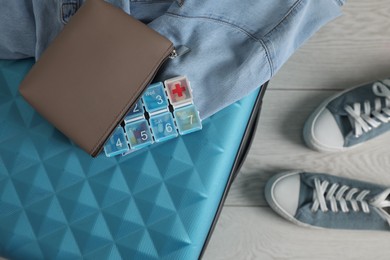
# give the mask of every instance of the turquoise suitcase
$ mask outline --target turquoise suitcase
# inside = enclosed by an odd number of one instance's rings
[[[11,259],[196,259],[201,257],[210,238],[230,186],[242,163],[249,148],[259,116],[261,102],[266,86],[262,86],[259,90],[203,121],[203,130],[143,149],[123,157],[108,158],[103,154],[94,159],[76,146],[33,110],[18,93],[18,86],[33,64],[33,60],[11,61],[1,60],[0,65],[0,257]]]

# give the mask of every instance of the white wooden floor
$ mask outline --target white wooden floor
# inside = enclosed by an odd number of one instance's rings
[[[301,136],[303,124],[308,116],[323,99],[341,90],[365,82],[390,76],[390,0],[349,0],[344,8],[344,15],[327,25],[294,55],[271,82],[269,89],[266,93],[259,127],[253,145],[243,169],[233,185],[220,218],[205,255],[205,259],[390,259],[390,233],[363,231],[315,230],[299,227],[286,221],[274,213],[267,205],[264,199],[263,190],[265,183],[270,176],[284,170],[301,169],[318,172],[322,172],[390,185],[390,134],[385,135],[351,152],[323,154],[312,151],[305,147]]]

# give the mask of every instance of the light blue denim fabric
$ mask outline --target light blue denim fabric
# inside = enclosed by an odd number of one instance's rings
[[[194,0],[140,0],[108,0],[145,23],[171,40],[177,46],[184,45],[192,49],[189,53],[168,62],[157,76],[156,81],[179,75],[187,75],[191,82],[194,93],[194,101],[204,119],[242,98],[270,79],[293,53],[300,46],[323,25],[341,14],[340,6],[345,2],[341,0],[226,0],[221,1],[205,0],[200,1]],[[0,0],[0,59],[16,59],[30,57],[38,58],[51,41],[60,31],[66,22],[82,3],[84,0]]]

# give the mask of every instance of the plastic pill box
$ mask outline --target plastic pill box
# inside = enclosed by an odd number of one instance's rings
[[[107,157],[113,157],[119,155],[125,155],[153,144],[167,141],[181,135],[185,135],[202,129],[202,125],[199,113],[193,102],[192,90],[188,79],[184,76],[179,76],[165,81],[152,84],[146,89],[142,96],[130,110],[121,125],[118,126],[104,146],[104,150]]]

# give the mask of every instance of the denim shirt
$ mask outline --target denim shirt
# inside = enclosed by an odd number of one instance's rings
[[[203,119],[242,98],[270,79],[294,52],[299,47],[322,26],[342,13],[340,9],[345,0],[219,0],[107,0],[111,3],[143,22],[169,39],[177,46],[185,45],[190,48],[190,52],[167,62],[155,79],[161,80],[180,75],[187,75],[192,85],[195,103]],[[38,59],[40,55],[82,4],[84,0],[0,0],[0,59],[17,59],[31,57]]]

